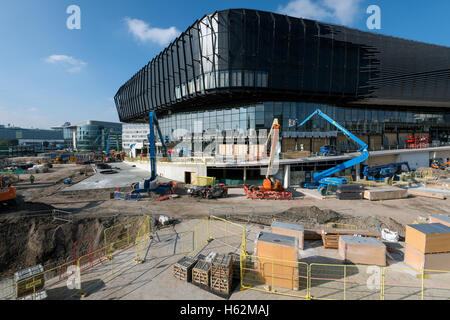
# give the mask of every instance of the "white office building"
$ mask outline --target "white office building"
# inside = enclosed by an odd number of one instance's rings
[[[123,151],[133,158],[138,157],[141,153],[146,153],[146,151],[144,152],[143,151],[148,149],[148,143],[147,136],[149,133],[149,124],[140,124],[134,123],[128,124],[124,123],[122,127],[122,141]]]

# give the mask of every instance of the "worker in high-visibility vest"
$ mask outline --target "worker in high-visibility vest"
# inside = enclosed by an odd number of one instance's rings
[[[35,180],[35,178],[32,174],[30,177],[30,181],[32,185],[33,184]]]

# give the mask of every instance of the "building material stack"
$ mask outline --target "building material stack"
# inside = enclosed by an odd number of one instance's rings
[[[431,223],[429,224],[421,224],[407,225],[406,229],[404,262],[415,269],[420,270],[439,270],[450,271],[450,227],[440,223]]]
[[[261,232],[258,237],[256,243],[256,251],[258,267],[258,272],[261,279],[267,284],[273,287],[279,287],[297,291],[299,287],[299,272],[298,263],[299,256],[298,251],[298,245],[299,239],[295,237],[265,232]]]
[[[449,227],[450,227],[450,216],[448,215],[440,215],[436,216],[431,216],[430,218],[430,222],[433,223],[440,223]]]
[[[303,251],[304,245],[304,228],[302,225],[296,224],[286,223],[277,221],[273,221],[271,227],[271,232],[275,234],[278,234],[287,236],[296,237],[298,240],[298,248]]]
[[[363,199],[364,195],[364,186],[359,184],[346,184],[342,185],[338,185],[336,195],[339,200],[359,200]]]
[[[364,198],[373,201],[386,200],[407,198],[408,196],[408,191],[405,189],[398,188],[394,187],[384,187],[382,188],[377,188],[366,190],[364,192]]]
[[[211,291],[216,294],[221,295],[228,296],[231,294],[232,286],[232,266],[233,260],[231,255],[218,254],[213,260],[211,264],[211,276],[210,281]]]
[[[183,281],[190,282],[192,278],[192,270],[197,262],[197,259],[196,259],[189,257],[182,257],[177,263],[173,265],[173,273],[174,277],[178,279]]]
[[[368,237],[348,236],[339,236],[339,255],[344,261],[351,262],[355,264],[364,264],[371,265],[386,266],[386,247],[383,242],[377,239]]]
[[[192,271],[192,283],[198,285],[202,287],[202,285],[205,289],[209,287],[210,281],[211,267],[211,263],[207,262],[204,260],[199,260],[193,268]]]

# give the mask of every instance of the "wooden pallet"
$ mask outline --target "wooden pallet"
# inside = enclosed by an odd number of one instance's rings
[[[230,294],[231,290],[232,282],[232,270],[233,258],[229,255],[217,255],[212,262],[211,269],[211,290],[223,294]]]
[[[329,249],[338,249],[339,247],[339,239],[340,235],[350,235],[359,234],[364,237],[369,237],[376,238],[380,240],[382,239],[378,236],[373,234],[365,233],[361,233],[356,230],[354,231],[344,231],[326,232],[322,232],[322,235],[321,233],[324,248]]]
[[[203,285],[209,287],[210,276],[211,270],[211,264],[203,260],[199,260],[195,266],[192,270],[192,282],[194,283]]]
[[[179,260],[176,264],[173,265],[173,273],[174,277],[178,279],[183,281],[190,282],[192,278],[192,270],[196,264],[198,260],[190,257],[183,257],[183,258]]]
[[[339,241],[339,235],[337,234],[322,234],[323,246],[327,249],[338,249]]]

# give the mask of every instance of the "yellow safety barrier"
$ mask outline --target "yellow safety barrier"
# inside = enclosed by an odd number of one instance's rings
[[[144,224],[146,229],[150,231],[150,216],[138,216],[140,217],[133,218],[124,223],[117,224],[111,227],[104,230],[104,246],[107,247],[107,254],[110,254],[116,250],[120,249],[129,244],[134,242],[139,231]]]
[[[214,185],[216,180],[216,178],[215,177],[197,176],[196,176],[193,181],[192,183],[193,185],[202,186]]]
[[[32,277],[14,283],[14,296],[9,298],[14,298],[18,299],[27,297],[33,300],[37,299],[39,297],[39,293],[46,289],[49,298],[52,298],[52,294],[53,289],[58,292],[58,297],[64,296],[65,290],[58,289],[58,287],[67,288],[67,281],[74,273],[76,261],[73,260],[66,263],[37,274]]]
[[[327,227],[337,229],[349,229],[356,230],[359,228],[355,225],[339,223],[331,222],[327,224]]]
[[[387,267],[383,269],[383,277],[381,295],[381,299],[386,300],[436,300],[450,299],[450,271],[428,270],[417,270],[409,268],[391,267]]]
[[[311,299],[326,300],[379,300],[380,296],[382,273],[382,268],[377,266],[349,265],[327,264],[312,263],[309,267],[309,292]]]

